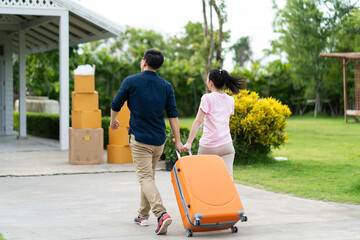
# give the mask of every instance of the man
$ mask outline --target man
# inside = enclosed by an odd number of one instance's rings
[[[110,126],[113,130],[118,128],[119,123],[115,118],[126,100],[131,113],[130,118],[129,140],[136,173],[139,182],[141,187],[141,201],[138,216],[133,220],[141,226],[148,226],[149,211],[151,210],[158,220],[158,225],[155,231],[156,234],[165,234],[172,221],[171,217],[167,214],[166,209],[163,205],[161,196],[155,184],[155,171],[158,160],[162,154],[166,137],[166,128],[164,120],[164,108],[165,110],[175,137],[175,146],[179,152],[183,152],[183,145],[180,139],[178,114],[172,85],[157,74],[156,70],[162,66],[164,59],[164,55],[159,51],[154,49],[150,49],[145,52],[144,56],[141,60],[141,73],[127,77],[123,82],[117,94],[111,104],[111,121]]]

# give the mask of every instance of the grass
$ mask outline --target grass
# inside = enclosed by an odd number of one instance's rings
[[[2,235],[1,233],[0,236],[0,240],[5,240]]]
[[[187,117],[185,118],[180,118],[179,121],[179,125],[182,126],[189,128],[189,130],[191,129],[193,122],[195,118],[196,117]],[[168,118],[165,118],[166,125],[167,124],[169,124],[169,122]]]
[[[239,183],[250,185],[276,192],[286,193],[301,197],[316,199],[327,201],[354,203],[360,204],[360,124],[350,123],[345,123],[343,118],[316,118],[308,117],[304,118],[296,117],[292,117],[288,120],[287,131],[290,138],[288,142],[282,148],[271,151],[274,157],[279,156],[288,158],[288,161],[281,161],[270,164],[259,164],[244,166],[234,166],[234,179]]]
[[[290,117],[287,126],[287,131],[290,138],[288,142],[279,149],[272,150],[273,157],[286,157],[289,161],[277,161],[270,164],[238,165],[234,166],[234,178],[236,182],[276,192],[286,193],[295,196],[326,201],[343,202],[360,204],[360,124],[356,124],[351,118],[346,124],[343,117],[330,118],[326,117],[314,118],[310,116],[308,117]],[[180,118],[180,125],[191,128],[192,124],[194,118]]]

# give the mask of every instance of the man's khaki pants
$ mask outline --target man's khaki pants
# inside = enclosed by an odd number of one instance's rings
[[[140,207],[138,211],[138,216],[142,218],[149,218],[149,211],[151,210],[158,219],[166,210],[163,204],[162,199],[158,190],[155,184],[155,172],[158,161],[163,152],[164,145],[158,146],[149,145],[141,143],[136,141],[134,136],[135,135],[131,134],[130,139],[130,145],[134,164],[137,177],[141,187],[141,198]]]

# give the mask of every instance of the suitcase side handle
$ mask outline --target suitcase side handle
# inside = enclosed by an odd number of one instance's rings
[[[176,153],[179,160],[181,157],[181,156],[177,149],[176,148]],[[192,155],[191,150],[188,152],[190,156]]]

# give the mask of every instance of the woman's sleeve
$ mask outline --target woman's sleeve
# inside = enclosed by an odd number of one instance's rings
[[[200,104],[200,108],[203,112],[208,113],[210,109],[210,104],[209,99],[206,94],[202,96]]]

